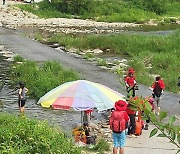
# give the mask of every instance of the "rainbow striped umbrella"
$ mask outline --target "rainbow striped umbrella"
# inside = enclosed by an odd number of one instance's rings
[[[78,111],[82,111],[90,109],[96,108],[100,111],[106,110],[114,107],[114,103],[119,100],[123,100],[124,95],[121,94],[109,88],[104,85],[97,83],[85,80],[78,80],[76,81],[68,82],[61,85],[53,89],[47,93],[42,97],[39,99],[38,104],[40,104],[44,107],[48,108],[51,106],[55,109],[61,109],[68,110],[71,108]]]

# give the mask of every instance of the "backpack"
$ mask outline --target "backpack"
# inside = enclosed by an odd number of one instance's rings
[[[180,87],[180,77],[178,77],[178,87]]]
[[[116,110],[112,112],[110,119],[110,128],[113,132],[118,133],[119,133],[125,130],[126,128],[126,120],[124,118],[124,112],[126,111],[116,111]]]
[[[160,97],[162,92],[162,88],[160,86],[158,82],[155,82],[155,87],[153,91],[156,96],[159,97]]]

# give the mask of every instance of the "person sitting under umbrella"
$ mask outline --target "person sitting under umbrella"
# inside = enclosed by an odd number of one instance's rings
[[[83,123],[85,123],[90,127],[93,129],[97,130],[98,131],[99,131],[99,127],[94,123],[91,121],[91,118],[93,110],[91,109],[87,110],[84,111],[83,119]]]

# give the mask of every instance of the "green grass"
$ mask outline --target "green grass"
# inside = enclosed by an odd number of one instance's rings
[[[71,15],[65,14],[60,12],[56,10],[52,7],[44,9],[39,6],[37,5],[39,4],[17,4],[16,6],[20,8],[22,10],[26,10],[24,11],[30,12],[36,15],[41,18],[56,18],[60,17],[69,18],[71,17]]]
[[[111,149],[110,148],[110,144],[103,138],[99,138],[96,144],[91,147],[82,147],[83,152],[84,151],[87,151],[87,153],[90,152],[91,154],[91,152],[100,154],[104,154],[108,152],[111,153],[110,151]]]
[[[33,98],[37,100],[46,93],[52,89],[66,82],[75,80],[79,79],[79,77],[77,73],[70,69],[64,69],[59,62],[53,61],[48,61],[38,65],[39,64],[33,61],[26,61],[21,64],[14,63],[11,69],[10,74],[11,79],[13,83],[13,84],[17,84],[19,81],[23,81],[25,82],[27,87],[29,90],[28,94],[29,94],[31,98]]]
[[[3,154],[24,154],[28,153],[35,154],[41,153],[46,154],[51,154],[55,153],[64,154],[81,154],[80,149],[76,148],[73,144],[71,140],[71,139],[66,138],[64,134],[62,133],[61,132],[59,128],[51,128],[46,122],[42,122],[28,119],[29,118],[21,117],[16,117],[15,115],[11,115],[6,113],[0,113],[0,128],[1,126],[0,133],[0,153]]]
[[[25,10],[33,13],[42,18],[57,18],[59,17],[74,18],[91,19],[99,21],[116,22],[130,22],[143,23],[149,20],[150,19],[155,19],[160,20],[164,18],[164,17],[168,18],[173,16],[175,17],[179,17],[180,15],[180,3],[174,0],[175,1],[166,0],[165,2],[161,2],[157,0],[152,0],[148,1],[126,0],[118,1],[120,0],[105,0],[101,1],[97,0],[80,0],[82,1],[77,0],[71,1],[72,2],[62,0],[62,1],[55,0],[50,3],[46,0],[44,0],[44,1],[37,4],[20,5],[16,5],[23,10]]]
[[[138,82],[145,84],[150,85],[154,80],[151,75],[155,74],[159,74],[164,78],[166,85],[166,89],[175,92],[179,91],[176,84],[178,76],[177,72],[180,72],[180,44],[179,46],[180,38],[180,30],[178,30],[174,33],[169,35],[154,35],[132,34],[127,34],[97,35],[71,35],[57,34],[51,37],[48,41],[57,42],[63,45],[68,48],[73,47],[80,49],[78,50],[91,49],[95,49],[97,48],[103,50],[110,49],[111,53],[116,53],[121,55],[125,55],[129,57],[129,65],[135,68],[137,74],[137,78]],[[153,68],[149,68],[150,65]]]

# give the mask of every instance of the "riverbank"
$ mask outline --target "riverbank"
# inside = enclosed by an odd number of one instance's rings
[[[14,29],[18,27],[24,26],[33,27],[37,27],[45,31],[57,33],[59,32],[68,33],[94,33],[113,32],[115,27],[116,29],[117,27],[117,32],[122,30],[118,30],[118,27],[120,29],[126,27],[132,27],[139,26],[139,24],[129,23],[116,23],[98,22],[90,20],[75,19],[59,18],[41,19],[39,18],[35,15],[26,11],[22,11],[21,9],[14,6],[13,5],[17,3],[14,3],[6,2],[10,4],[6,6],[1,6],[0,22],[0,26],[7,28]],[[103,28],[105,30],[99,30],[99,28]]]
[[[0,29],[0,42],[3,44],[14,53],[19,54],[28,59],[32,59],[38,61],[45,61],[50,59],[54,60],[58,60],[62,62],[66,67],[73,68],[80,72],[83,78],[104,84],[114,89],[124,93],[122,85],[119,84],[118,76],[109,72],[107,72],[93,65],[88,62],[67,53],[65,53],[61,50],[57,51],[53,49],[39,43],[23,37],[19,35],[16,30],[12,30],[14,31],[4,29]],[[72,123],[79,120],[80,114],[78,113],[68,113],[66,112],[61,114],[57,111],[44,110],[36,105],[34,101],[30,101],[27,106],[27,115],[33,118],[38,118],[47,119],[53,123],[56,123],[56,125],[68,125],[69,122],[68,119],[71,119]],[[145,146],[138,146],[141,138],[139,138],[137,144],[134,144],[134,140],[128,139],[130,141],[127,145],[127,151],[133,152],[132,151],[139,153],[143,151],[151,152],[156,153],[162,153],[166,152],[174,154],[174,147],[167,141],[164,142],[168,144],[164,144],[162,140],[161,141],[156,138],[153,140],[148,139],[149,131],[145,139],[142,138],[141,145]],[[179,106],[178,102],[179,98],[178,95],[173,94],[165,91],[162,98],[162,109],[164,109],[172,115],[176,114],[179,119]],[[9,98],[7,95],[5,101],[6,101],[5,106],[6,110],[18,112],[17,105],[15,102],[8,102]],[[140,89],[137,93],[137,95],[141,95],[146,96],[151,94],[148,90],[148,87],[140,85]],[[162,147],[159,146],[162,145]]]
[[[117,75],[103,70],[88,62],[81,59],[77,58],[71,54],[65,53],[59,50],[58,51],[47,46],[34,41],[30,39],[24,37],[20,34],[15,31],[12,31],[4,29],[0,29],[0,42],[7,48],[14,53],[21,55],[25,58],[32,60],[39,61],[56,60],[60,61],[65,67],[74,69],[80,73],[82,78],[85,79],[103,84],[109,87],[122,93],[124,93],[122,85],[120,85]],[[26,113],[28,117],[44,120],[50,121],[52,125],[62,125],[65,129],[70,131],[70,127],[71,129],[75,123],[80,121],[80,112],[63,112],[55,110],[51,110],[43,109],[39,106],[32,100],[28,100],[26,108],[27,108]],[[167,152],[174,154],[174,146],[169,143],[165,139],[165,141],[160,140],[157,138],[148,139],[149,134],[151,129],[147,132],[147,136],[144,135],[137,140],[136,145],[133,139],[128,139],[127,146],[127,150],[133,151],[138,153],[143,150],[148,152],[152,151],[156,154]],[[166,110],[171,115],[176,115],[179,119],[179,108],[178,99],[179,99],[178,95],[172,94],[165,91],[161,101],[162,101],[162,110]],[[17,104],[15,99],[10,101],[11,96],[5,96],[4,101],[4,110],[11,112],[18,112]],[[150,95],[150,92],[146,86],[139,85],[139,90],[136,95],[141,95],[146,96]],[[140,142],[144,145],[137,148]],[[169,148],[163,143],[167,143],[170,147]],[[162,144],[162,148],[158,148],[156,145],[161,146]],[[93,119],[93,122],[97,122],[97,119]],[[145,140],[148,142],[143,141],[145,136]],[[71,119],[70,121],[67,119]]]
[[[94,21],[90,19],[82,20],[84,19],[78,19],[58,18],[51,18],[47,19],[41,18],[31,13],[21,9],[15,6],[17,4],[30,5],[32,4],[28,4],[19,2],[7,1],[6,5],[4,6],[0,5],[1,7],[0,22],[0,26],[2,26],[6,28],[15,29],[19,27],[25,26],[30,27],[35,27],[49,33],[54,33],[75,34],[79,33],[84,34],[89,34],[116,33],[120,33],[126,31],[136,29],[134,28],[140,29],[147,26],[148,27],[144,29],[151,29],[151,25],[157,27],[157,22],[152,19],[147,23],[143,24],[120,22],[111,22],[113,23],[105,22],[100,22]],[[177,19],[176,25],[180,24],[180,23]],[[176,29],[176,26],[171,27],[175,27]]]
[[[179,13],[180,5],[176,0],[172,1],[170,0],[162,1],[162,2],[155,0],[146,1],[128,0],[130,1],[123,0],[119,1],[115,0],[108,0],[102,1],[94,0],[90,1],[84,0],[79,1],[75,0],[70,2],[66,1],[51,1],[53,2],[45,1],[41,2],[30,5],[25,5],[17,6],[23,9],[33,13],[42,18],[59,18],[63,17],[68,18],[89,19],[97,21],[110,22],[125,22],[130,23],[149,24],[154,25],[158,24],[171,23],[178,23],[180,14]]]
[[[70,51],[70,53],[80,54],[82,53],[87,55],[83,56],[87,59],[95,62],[102,67],[108,70],[111,70],[116,73],[120,73],[121,77],[126,68],[128,65],[133,66],[136,70],[137,76],[139,76],[138,81],[139,82],[144,84],[151,85],[156,75],[161,75],[165,79],[167,90],[169,90],[177,93],[178,89],[176,85],[172,84],[178,77],[178,75],[173,73],[179,70],[180,66],[178,59],[179,56],[177,51],[180,50],[178,45],[179,39],[178,40],[179,31],[176,32],[176,34],[171,34],[167,36],[157,36],[149,34],[147,35],[132,33],[123,33],[123,28],[128,27],[139,27],[139,24],[121,23],[113,23],[97,22],[89,20],[73,19],[58,18],[46,19],[40,19],[36,16],[12,6],[13,7],[4,7],[1,9],[2,13],[0,16],[2,27],[13,29],[21,29],[22,26],[29,27],[33,27],[32,30],[32,38],[47,44],[52,41],[52,47],[56,47],[57,51],[58,50]],[[122,57],[124,57],[117,61],[115,57],[114,60],[95,59],[96,54],[117,54]],[[24,31],[27,31],[27,35],[31,35],[28,31],[28,28],[24,28]],[[168,61],[175,61],[172,63],[165,63]],[[171,75],[166,73],[167,69]],[[101,36],[100,33],[104,33]],[[95,55],[91,55],[95,53]],[[155,68],[159,68],[158,70]]]

